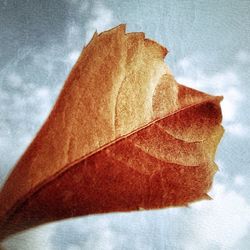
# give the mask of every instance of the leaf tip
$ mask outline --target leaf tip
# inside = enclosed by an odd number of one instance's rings
[[[202,199],[207,200],[213,200],[213,198],[206,193],[204,195],[203,193]]]

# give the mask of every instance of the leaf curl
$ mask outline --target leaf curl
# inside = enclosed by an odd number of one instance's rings
[[[213,176],[217,169],[214,160],[216,148],[223,133],[221,122],[222,117],[220,106],[221,97],[212,96],[186,87],[177,83],[164,61],[167,50],[155,42],[145,38],[143,33],[126,33],[124,24],[100,34],[95,34],[89,44],[84,49],[72,70],[50,115],[33,141],[16,165],[0,193],[0,229],[2,238],[25,229],[44,223],[71,217],[99,213],[161,208],[172,206],[183,206],[194,201],[208,198],[207,192],[211,187]]]

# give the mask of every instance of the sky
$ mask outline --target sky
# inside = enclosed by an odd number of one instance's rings
[[[250,165],[249,140],[250,134],[249,97],[248,99],[250,72],[250,0],[213,0],[209,1],[179,0],[158,1],[138,0],[117,1],[113,0],[102,1],[90,0],[0,0],[0,7],[0,180],[1,186],[9,172],[44,122],[71,69],[84,45],[86,45],[95,31],[100,32],[126,22],[128,31],[144,31],[147,37],[157,41],[169,49],[166,61],[176,78],[181,83],[209,93],[224,96],[222,103],[224,134],[216,155],[216,161],[220,169],[216,176],[210,194],[213,200],[194,203],[187,208],[174,208],[148,211],[91,216],[67,220],[38,227],[13,237],[2,244],[7,249],[17,249],[74,250],[84,249],[99,250],[134,249],[138,250],[171,249],[181,250],[204,249],[214,250],[223,249],[236,249],[245,250],[250,249]]]

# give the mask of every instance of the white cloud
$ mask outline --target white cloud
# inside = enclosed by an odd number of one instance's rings
[[[14,88],[16,88],[20,87],[23,81],[22,80],[21,76],[15,72],[11,72],[7,77],[7,81],[8,80],[10,85]]]
[[[240,186],[240,187],[245,185],[246,183],[245,177],[241,175],[237,175],[236,177],[235,175],[234,182],[235,187],[236,186]]]
[[[77,7],[77,9],[81,12],[85,12],[88,8],[90,4],[90,2],[86,0],[82,1],[83,0],[67,0],[67,1],[71,6],[74,5],[76,5],[73,7]]]
[[[16,235],[11,237],[3,242],[2,245],[6,250],[35,250],[33,249],[40,250],[53,250],[53,246],[51,240],[52,233],[54,232],[55,226],[54,224],[49,224],[49,225],[38,227],[27,231]]]
[[[107,228],[103,231],[99,231],[94,233],[93,237],[89,237],[89,239],[83,244],[83,248],[82,249],[101,250],[110,250],[114,249],[114,244],[116,240],[115,241],[115,236],[111,230]]]
[[[215,184],[210,195],[213,197],[213,201],[202,202],[192,205],[191,206],[192,212],[188,218],[188,226],[190,229],[190,233],[184,241],[185,249],[211,249],[214,247],[221,249],[236,249],[242,238],[249,234],[250,218],[250,206],[242,195],[232,190],[227,190],[225,186],[221,184]]]
[[[241,50],[237,53],[236,58],[240,63],[246,64],[250,62],[250,55],[247,51]]]
[[[45,70],[45,73],[49,76],[54,73],[55,67],[55,62],[56,58],[55,53],[53,49],[46,49],[46,51],[44,50],[40,52],[33,53],[32,58],[32,62],[34,66],[39,67],[39,69]]]
[[[250,130],[249,126],[248,126],[244,124],[235,122],[235,123],[230,124],[226,125],[227,132],[228,132],[239,137],[249,138],[250,134]]]
[[[91,227],[91,231],[92,231],[96,232],[93,234],[89,233],[90,238],[89,236],[86,241],[82,241],[80,245],[81,249],[102,250],[111,250],[115,248],[116,239],[115,237],[115,233],[111,230],[110,223],[110,217],[106,217],[102,216],[100,217],[96,217],[94,222]],[[80,227],[79,223],[77,229],[79,232]],[[84,223],[83,219],[81,222]]]
[[[70,64],[71,65],[73,65],[77,60],[80,54],[80,51],[74,50],[73,51],[69,53],[66,59],[66,62]]]
[[[115,18],[113,14],[112,10],[108,9],[102,2],[96,2],[91,12],[92,17],[87,23],[85,27],[86,31],[86,42],[88,42],[92,37],[95,31],[100,32],[112,27],[114,24]]]
[[[72,49],[76,46],[77,42],[77,41],[82,40],[82,45],[83,43],[83,38],[81,38],[82,32],[79,26],[80,25],[75,22],[67,24],[66,32],[67,40],[66,38],[67,43],[66,46],[71,49]]]
[[[195,62],[195,58],[191,56],[190,58],[184,58],[177,63],[177,67],[182,73],[176,76],[176,79],[181,83],[187,85],[191,87],[195,87],[199,89],[204,91],[208,91],[215,94],[224,94],[227,89],[231,95],[232,93],[232,89],[237,92],[234,96],[237,100],[242,98],[241,94],[236,91],[236,88],[240,87],[241,82],[235,70],[231,68],[221,71],[211,75],[208,75],[205,71],[195,66],[198,64],[203,62]]]
[[[74,244],[70,245],[67,249],[68,250],[81,250],[81,247],[77,245],[72,245]]]
[[[61,249],[60,245],[63,246],[63,249],[71,249],[76,250],[80,249],[99,250],[109,250],[116,249],[115,245],[117,242],[116,237],[117,233],[112,230],[111,225],[111,215],[102,215],[100,216],[81,217],[70,219],[56,223],[57,225],[55,231],[57,236],[60,241],[59,246],[56,243],[56,249]],[[68,237],[62,237],[61,239],[62,235],[68,235]]]

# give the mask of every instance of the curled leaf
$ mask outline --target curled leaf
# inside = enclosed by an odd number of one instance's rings
[[[207,193],[211,185],[213,176],[217,169],[214,160],[215,151],[223,132],[221,124],[222,116],[220,106],[221,97],[212,96],[183,86],[177,83],[164,62],[167,50],[156,42],[146,39],[143,33],[125,33],[125,26],[121,25],[113,29],[99,34],[95,34],[89,44],[84,49],[72,70],[50,115],[36,137],[16,165],[0,193],[0,229],[2,238],[22,230],[44,223],[75,216],[120,211],[161,208],[171,206],[182,206],[194,201],[208,198]]]

